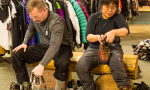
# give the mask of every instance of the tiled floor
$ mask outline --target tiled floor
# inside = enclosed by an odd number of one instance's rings
[[[130,25],[130,32],[131,34],[125,37],[123,37],[122,36],[121,41],[122,39],[121,44],[125,54],[133,54],[132,47],[131,45],[134,44],[138,44],[139,42],[150,38],[150,25]],[[0,85],[0,90],[9,90],[10,83],[12,82],[16,82],[15,75],[15,74],[12,68],[11,64],[8,63],[1,59],[0,60],[0,82],[1,80]],[[134,81],[134,82],[139,83],[142,81],[143,81],[150,86],[150,60],[147,61],[139,60],[138,63],[141,69],[142,73],[141,72],[141,77],[135,80]],[[72,73],[73,75],[72,77],[75,81],[78,80],[77,74],[76,73]],[[29,71],[33,70],[31,66],[27,64],[28,70]],[[77,49],[74,51],[85,51],[82,49]],[[98,76],[94,76],[95,79]],[[36,88],[33,90],[37,90]],[[5,55],[8,56],[10,55]],[[41,88],[40,90],[42,90]]]

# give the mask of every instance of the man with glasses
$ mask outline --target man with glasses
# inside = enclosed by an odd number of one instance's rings
[[[29,79],[25,63],[30,63],[28,64],[34,63],[40,61],[39,65],[35,67],[32,71],[32,73],[36,76],[41,76],[44,70],[44,68],[53,58],[54,62],[54,66],[56,67],[54,75],[55,78],[57,79],[56,82],[55,90],[61,90],[62,87],[64,83],[68,78],[68,74],[69,70],[68,68],[70,64],[70,57],[72,57],[72,51],[70,45],[69,38],[66,26],[63,18],[61,17],[57,14],[48,10],[44,1],[45,0],[30,0],[27,5],[27,12],[29,13],[30,19],[30,24],[26,32],[25,37],[23,43],[14,49],[12,55],[12,65],[14,70],[16,74],[17,83],[20,85],[22,85],[22,83],[28,83],[29,87],[30,87]],[[36,32],[39,34],[40,38],[40,44],[37,44],[28,46],[28,43],[32,37],[36,34]]]
[[[122,90],[132,90],[131,83],[131,82],[127,76],[123,62],[123,51],[120,44],[120,38],[121,36],[125,36],[129,34],[129,29],[128,25],[125,20],[123,16],[123,15],[116,13],[116,12],[118,5],[118,0],[101,0],[100,4],[101,12],[99,12],[92,14],[89,18],[86,29],[86,38],[90,43],[88,48],[81,57],[78,62],[76,66],[76,70],[84,89],[82,90],[96,90],[96,86],[94,82],[93,78],[89,72],[100,64],[108,64],[110,68],[114,81],[116,82],[119,89]],[[102,46],[104,45],[107,43],[108,46]],[[108,47],[107,50],[105,50],[105,47]],[[98,54],[100,55],[102,55],[98,57]],[[109,47],[109,51],[108,49]]]

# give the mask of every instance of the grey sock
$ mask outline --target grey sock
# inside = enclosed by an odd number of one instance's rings
[[[66,81],[61,81],[56,79],[56,81],[55,90],[61,90],[61,89],[63,86],[65,82]]]

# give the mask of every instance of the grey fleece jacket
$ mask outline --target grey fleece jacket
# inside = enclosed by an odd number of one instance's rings
[[[33,21],[33,19],[30,19],[30,24],[26,32],[25,38],[24,39],[23,44],[28,44],[28,43],[33,36],[34,34],[35,36],[36,32],[38,32],[40,39],[40,44],[47,48],[48,48],[48,49],[45,54],[43,58],[40,62],[40,64],[41,64],[45,67],[53,58],[59,49],[60,46],[68,45],[70,46],[69,38],[66,26],[64,21],[62,17],[61,17],[57,14],[53,12],[50,12],[48,9],[48,16],[46,20],[41,23],[36,23],[38,22]]]

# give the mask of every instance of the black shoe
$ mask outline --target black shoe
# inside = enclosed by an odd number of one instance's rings
[[[82,85],[81,84],[79,80],[77,80],[77,90],[84,90]]]
[[[32,90],[31,85],[31,83],[29,82],[23,82],[22,86],[23,88],[23,90]]]
[[[74,90],[73,86],[72,81],[69,81],[67,85],[67,86],[66,90]]]
[[[20,85],[14,82],[12,82],[10,86],[10,90],[20,90]]]

